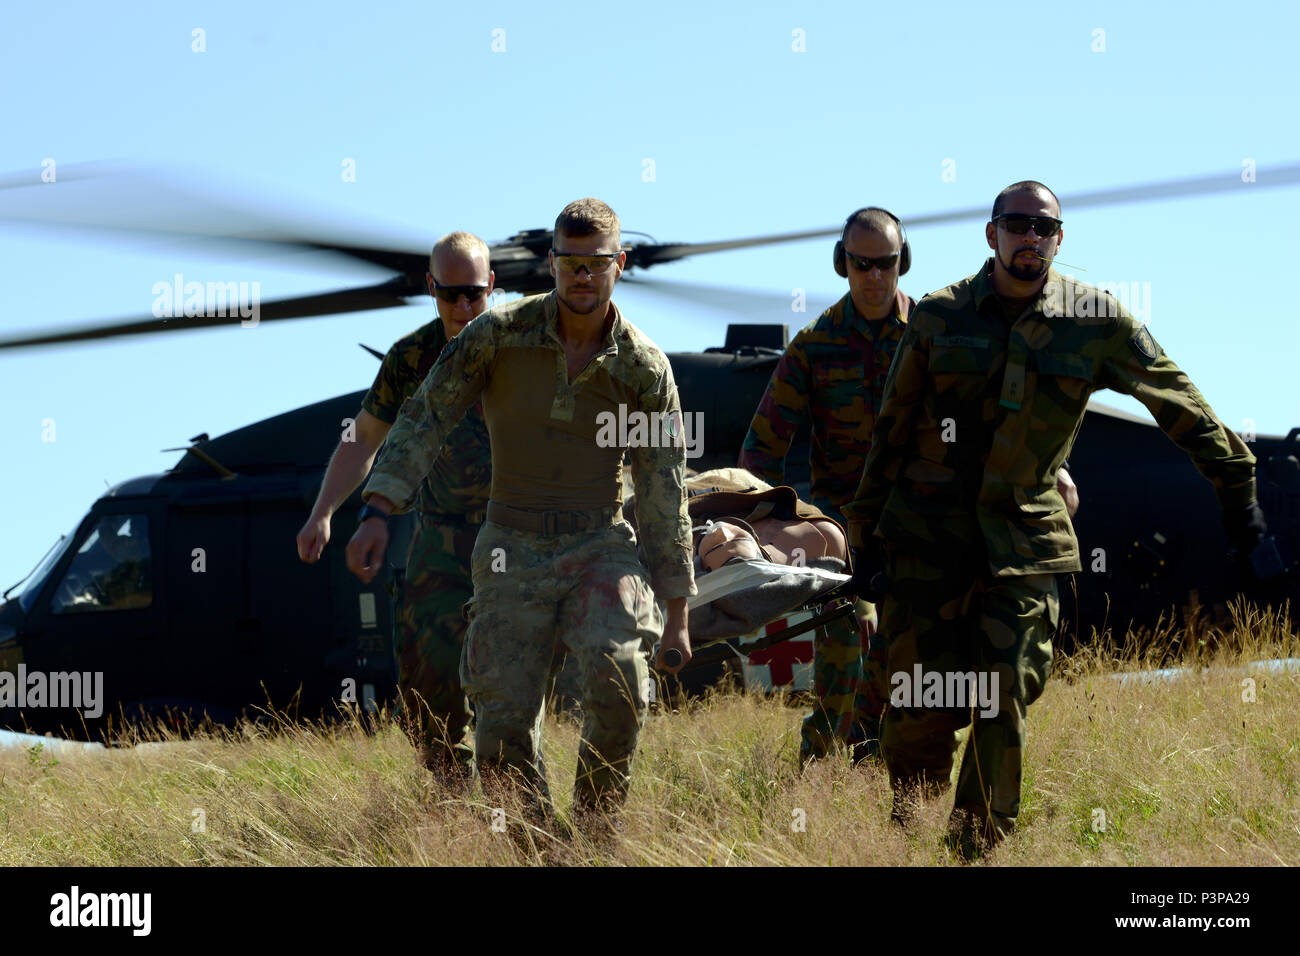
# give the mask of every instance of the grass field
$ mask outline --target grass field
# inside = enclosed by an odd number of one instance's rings
[[[1044,697],[1030,709],[1022,809],[1016,833],[987,862],[993,865],[1275,865],[1300,863],[1300,671],[1248,669],[1246,662],[1300,656],[1300,641],[1281,619],[1242,611],[1228,630],[1163,635],[1142,654],[1110,645],[1059,658]],[[373,735],[357,726],[321,729],[279,723],[247,724],[235,732],[150,746],[56,756],[41,746],[0,751],[0,865],[518,865],[544,861],[491,827],[491,811],[478,794],[438,786],[413,763],[413,750],[394,723],[383,720]],[[951,795],[923,808],[916,828],[906,833],[889,825],[889,780],[880,766],[851,767],[845,755],[797,772],[798,727],[804,710],[782,699],[723,692],[651,714],[639,749],[623,834],[605,843],[537,837],[549,862],[610,865],[956,865],[941,843]],[[562,819],[567,814],[579,729],[570,717],[552,717],[546,727],[547,767]],[[1171,661],[1191,668],[1179,679],[1119,682],[1110,675]]]

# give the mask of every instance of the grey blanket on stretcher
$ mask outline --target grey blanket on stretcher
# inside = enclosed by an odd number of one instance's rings
[[[688,625],[693,646],[709,641],[754,633],[768,624],[810,603],[847,579],[844,562],[834,557],[823,557],[810,560],[806,566],[791,566],[760,560],[733,560],[716,571],[704,572],[697,556],[695,564],[696,585],[701,594],[688,598]]]

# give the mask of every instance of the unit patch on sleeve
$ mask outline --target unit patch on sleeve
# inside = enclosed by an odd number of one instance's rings
[[[1142,359],[1144,364],[1148,365],[1155,361],[1159,353],[1159,348],[1146,326],[1142,325],[1130,338],[1129,343],[1137,355]]]

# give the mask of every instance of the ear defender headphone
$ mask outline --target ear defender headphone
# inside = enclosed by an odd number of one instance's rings
[[[910,247],[905,229],[901,221],[891,212],[881,207],[870,206],[861,208],[855,211],[846,219],[840,239],[836,242],[833,251],[833,264],[836,273],[842,277],[848,277],[847,264],[843,246],[843,241],[848,229],[857,217],[868,211],[877,211],[885,214],[898,226],[902,242],[899,257],[899,276],[907,273],[910,267]]]

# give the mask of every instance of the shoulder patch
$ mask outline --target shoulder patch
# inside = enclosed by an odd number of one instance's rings
[[[1159,348],[1146,326],[1142,324],[1129,339],[1129,344],[1136,354],[1148,365],[1155,361],[1159,353]]]

